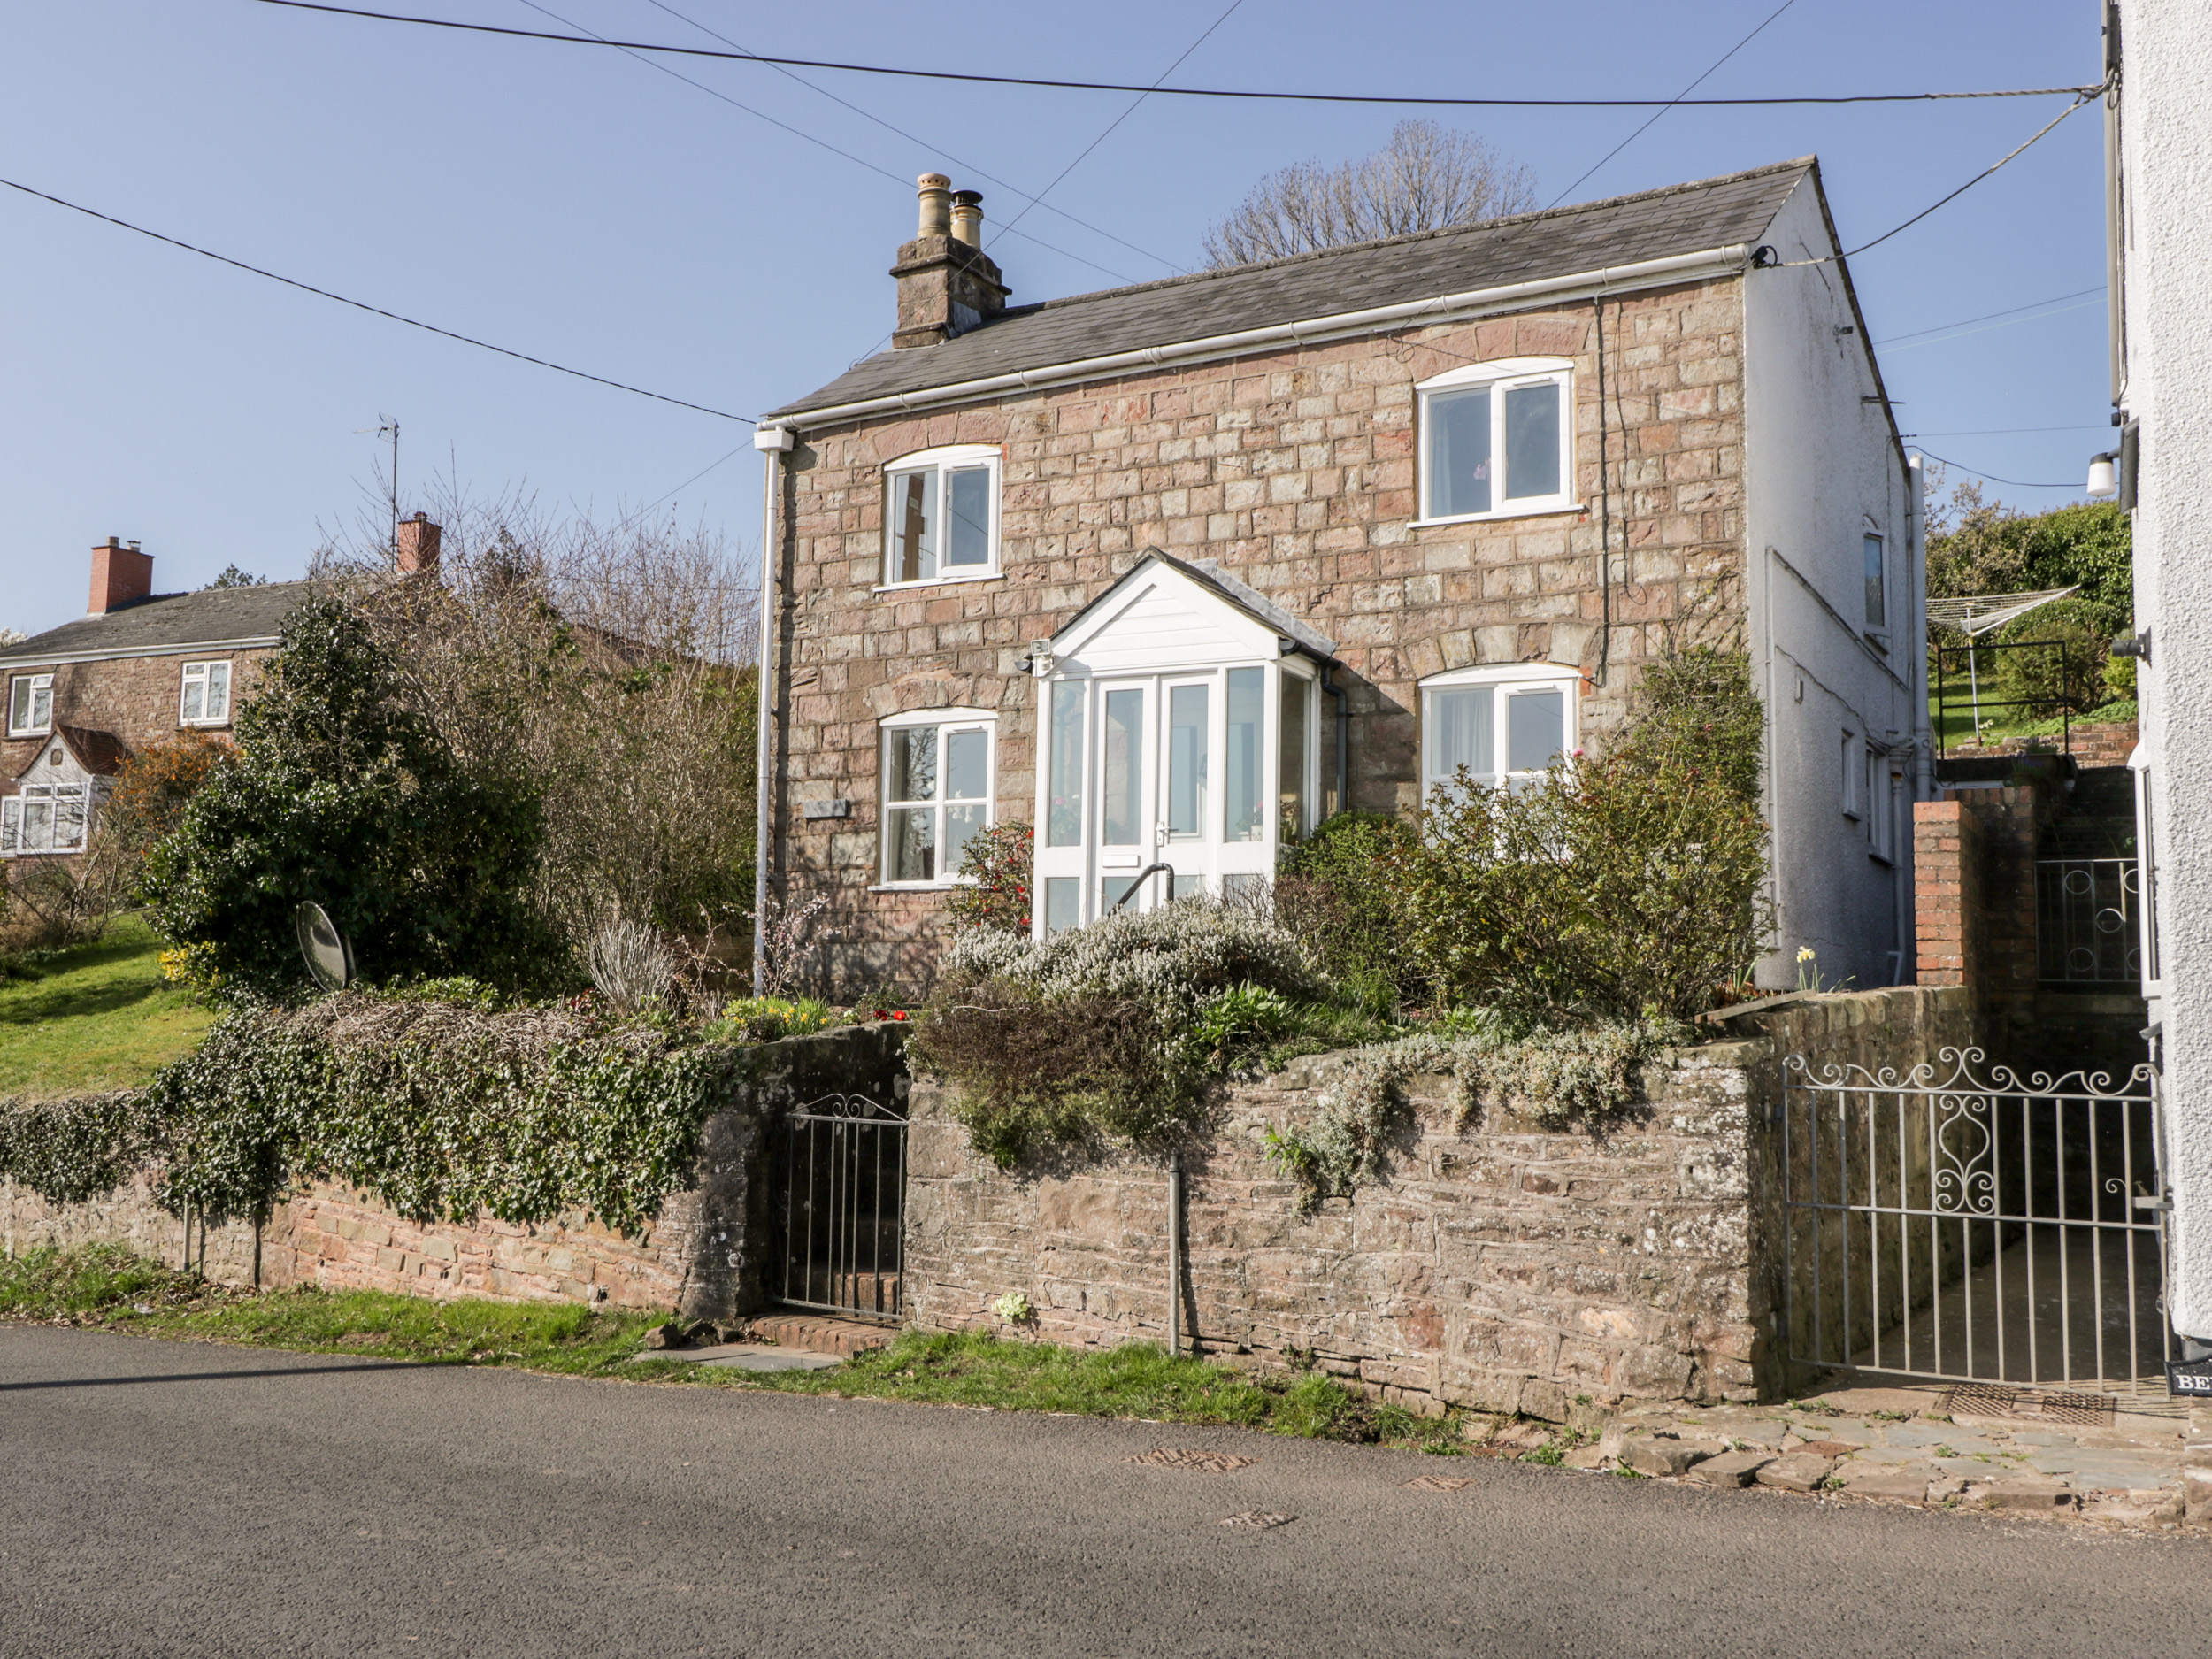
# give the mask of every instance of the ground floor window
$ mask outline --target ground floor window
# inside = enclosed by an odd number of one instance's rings
[[[1467,668],[1435,675],[1420,682],[1424,800],[1434,787],[1456,788],[1463,773],[1469,782],[1494,787],[1526,787],[1556,762],[1575,751],[1578,742],[1580,670],[1545,662]]]
[[[893,716],[882,722],[881,883],[895,887],[942,887],[955,882],[968,840],[991,824],[994,793],[995,716],[983,710],[939,710]]]
[[[87,786],[78,785],[25,786],[17,795],[0,798],[0,856],[82,851],[86,842],[89,804]]]

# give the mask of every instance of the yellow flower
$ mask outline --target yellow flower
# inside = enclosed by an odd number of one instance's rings
[[[1811,961],[1816,959],[1816,952],[1811,948],[1808,946],[1799,949],[1796,959],[1801,963]]]

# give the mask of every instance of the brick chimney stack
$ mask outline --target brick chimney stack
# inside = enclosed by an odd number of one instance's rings
[[[899,349],[933,346],[972,329],[1002,311],[1010,289],[1002,283],[1000,269],[981,249],[981,195],[972,191],[953,192],[946,175],[925,173],[918,180],[919,222],[917,238],[901,247],[891,273],[897,280],[897,320],[892,343]]]
[[[434,572],[439,561],[442,539],[442,526],[427,519],[426,515],[419,511],[411,518],[400,521],[397,528],[396,566],[402,574]]]
[[[111,535],[105,543],[92,549],[88,614],[97,616],[147,598],[150,595],[153,557],[142,552],[136,541],[126,544]]]

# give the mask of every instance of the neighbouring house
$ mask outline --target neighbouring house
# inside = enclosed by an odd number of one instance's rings
[[[1765,709],[1776,935],[1759,982],[1792,986],[1806,946],[1826,979],[1876,987],[1913,978],[1909,803],[1926,791],[1919,499],[1812,160],[1510,219],[1018,307],[981,241],[980,196],[923,175],[918,235],[898,250],[895,344],[765,421],[772,521],[763,758],[769,880],[788,902],[828,895],[841,918],[829,970],[841,987],[926,979],[966,837],[1000,820],[1035,824],[1039,929],[1081,925],[1112,907],[1268,879],[1280,846],[1344,807],[1406,813],[1458,771],[1503,782],[1607,739],[1640,670],[1674,635],[1746,648]]]
[[[2093,492],[2116,495],[2131,515],[2136,639],[2117,643],[2137,655],[2141,741],[2131,760],[2137,785],[2140,986],[2148,1004],[2147,1034],[2160,1071],[2162,1194],[2138,1202],[2169,1203],[2167,1310],[2187,1360],[2212,1358],[2212,940],[2200,922],[2212,904],[2212,837],[2200,832],[2212,792],[2212,705],[2187,692],[2212,674],[2212,214],[2208,214],[2207,178],[2212,175],[2212,108],[2203,96],[2201,66],[2212,52],[2212,15],[2203,8],[2124,0],[2105,8],[2106,96],[2113,447],[2091,471]],[[2196,1383],[2212,1394],[2212,1374]]]
[[[312,590],[308,581],[214,588],[166,595],[152,592],[154,559],[136,544],[112,538],[92,549],[89,603],[86,616],[0,649],[0,690],[5,695],[6,726],[0,744],[0,858],[74,861],[87,849],[104,795],[127,760],[148,747],[190,730],[227,736],[237,703],[250,687],[263,660],[275,649],[284,617]],[[441,528],[419,516],[400,525],[399,565],[403,572],[433,567],[437,557]]]

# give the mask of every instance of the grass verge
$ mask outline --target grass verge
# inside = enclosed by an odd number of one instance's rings
[[[1085,1350],[977,1334],[906,1332],[889,1347],[819,1371],[751,1373],[665,1360],[639,1361],[645,1334],[663,1316],[565,1304],[519,1304],[467,1298],[437,1302],[378,1292],[297,1289],[262,1293],[222,1287],[142,1259],[115,1246],[37,1249],[0,1263],[0,1318],[89,1326],[136,1334],[442,1364],[485,1365],[641,1381],[1238,1426],[1285,1435],[1390,1445],[1453,1455],[1467,1448],[1460,1421],[1422,1417],[1399,1406],[1369,1401],[1325,1375],[1258,1376],[1200,1359],[1171,1356],[1147,1343]]]
[[[43,1099],[139,1087],[162,1065],[194,1048],[214,1020],[212,1011],[194,1002],[192,992],[165,981],[158,962],[161,941],[139,918],[116,919],[97,941],[12,958],[0,979],[0,1098]]]

